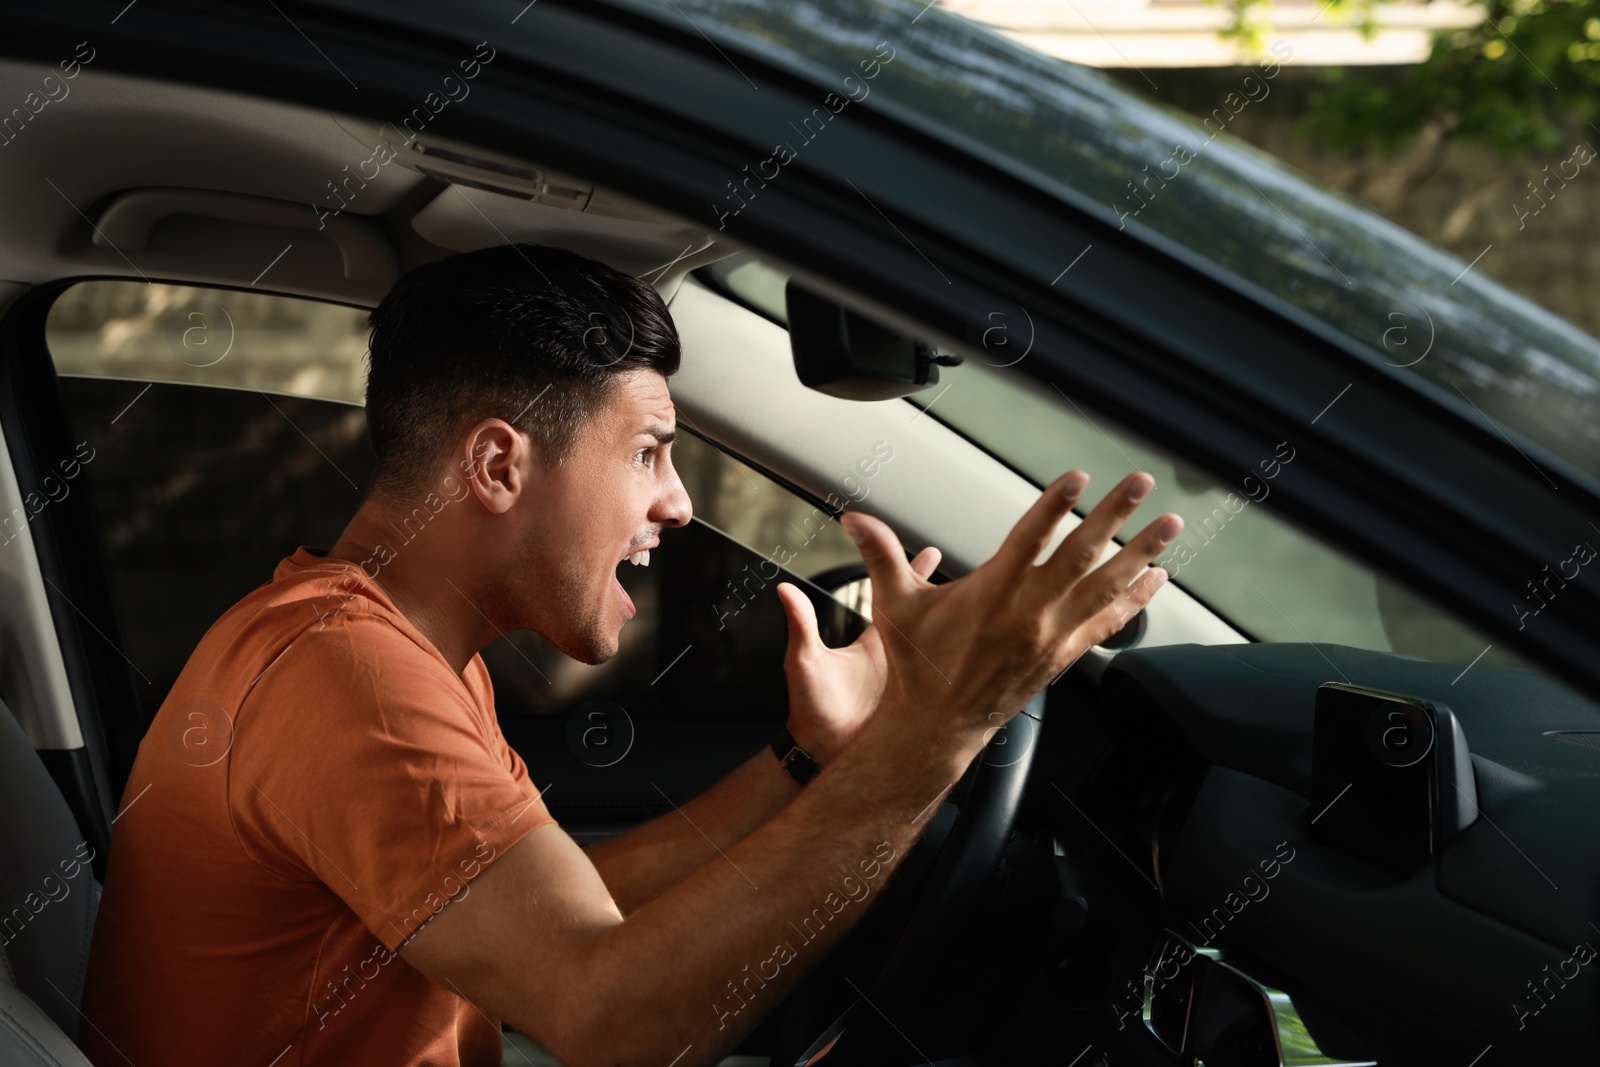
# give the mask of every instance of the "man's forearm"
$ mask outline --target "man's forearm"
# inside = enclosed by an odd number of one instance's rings
[[[622,913],[627,915],[682,882],[704,864],[737,845],[801,793],[799,785],[765,747],[706,792],[671,811],[610,840],[589,847],[586,852]]]
[[[605,1062],[644,1063],[668,1060],[693,1045],[683,1063],[711,1063],[744,1036],[859,919],[927,823],[926,809],[960,773],[961,763],[928,751],[898,753],[888,737],[872,736],[864,747],[848,750],[797,798],[744,840],[632,914],[596,944],[573,982],[587,994],[569,1006],[574,1015],[600,1011],[594,1019],[572,1020],[578,1033],[605,1034]],[[625,1035],[606,1024],[617,1017],[633,1023]]]

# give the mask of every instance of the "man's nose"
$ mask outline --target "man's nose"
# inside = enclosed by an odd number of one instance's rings
[[[670,482],[665,491],[657,500],[650,514],[650,519],[664,526],[679,527],[687,525],[692,516],[692,503],[682,482],[674,472]]]

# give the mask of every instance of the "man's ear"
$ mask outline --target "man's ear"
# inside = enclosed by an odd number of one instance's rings
[[[458,471],[469,490],[492,514],[507,512],[525,489],[532,452],[532,440],[502,419],[487,418],[474,425],[463,437],[458,455]]]

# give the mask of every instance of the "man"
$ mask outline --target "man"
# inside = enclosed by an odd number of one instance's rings
[[[1019,522],[993,560],[954,583],[929,583],[940,554],[930,547],[910,561],[887,525],[859,513],[842,516],[871,574],[874,608],[895,624],[836,651],[821,644],[809,601],[792,586],[778,587],[790,622],[788,730],[823,769],[804,786],[766,749],[678,812],[584,852],[555,823],[499,730],[481,648],[506,630],[531,628],[585,664],[609,659],[634,608],[614,572],[690,519],[691,505],[670,461],[676,418],[666,382],[680,362],[676,329],[651,286],[560,250],[519,245],[460,255],[407,273],[373,313],[366,412],[379,467],[358,512],[329,552],[301,547],[206,633],[142,741],[119,819],[84,995],[83,1045],[96,1064],[499,1064],[501,1018],[536,1038],[567,1064],[712,1064],[768,1013],[865,910],[845,909],[734,1010],[724,1004],[729,983],[792,939],[788,923],[867,868],[885,880],[927,821],[913,819],[957,779],[991,733],[1053,677],[1150,599],[1166,575],[1147,566],[1182,526],[1166,515],[1090,571],[1153,482],[1135,473],[1102,501],[1041,566],[1034,563],[1089,480],[1078,471],[1059,478]]]

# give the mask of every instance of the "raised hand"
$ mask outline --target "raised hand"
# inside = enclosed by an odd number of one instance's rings
[[[830,649],[820,638],[815,610],[809,598],[792,583],[780,583],[776,588],[787,618],[789,639],[785,661],[789,698],[789,729],[798,744],[824,765],[841,751],[876,708],[884,691],[885,661],[880,627],[871,624],[852,644]],[[932,575],[942,557],[939,549],[929,546],[909,564],[913,572],[923,580]]]
[[[881,630],[884,671],[883,707],[913,743],[932,742],[927,751],[953,751],[965,764],[997,725],[1005,723],[1038,691],[1088,649],[1108,637],[1147,603],[1166,580],[1166,571],[1148,566],[1183,529],[1182,518],[1169,513],[1152,522],[1102,565],[1098,562],[1113,537],[1155,484],[1147,473],[1132,474],[1107,495],[1040,565],[1035,563],[1063,518],[1079,500],[1090,479],[1083,471],[1071,471],[1056,480],[1018,521],[996,554],[966,577],[936,586],[911,567],[897,537],[884,522],[860,513],[847,513],[840,520],[857,543],[872,579],[875,628]]]

